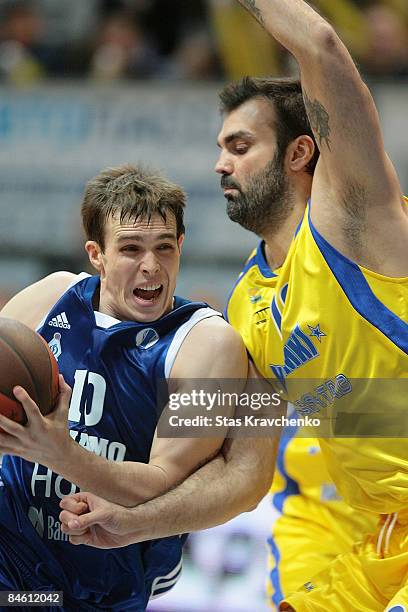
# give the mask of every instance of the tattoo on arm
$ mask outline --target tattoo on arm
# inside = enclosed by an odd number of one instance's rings
[[[316,99],[312,102],[308,97],[305,91],[303,89],[303,96],[307,113],[313,132],[318,136],[320,145],[325,142],[330,152],[330,135],[331,129],[329,123],[329,115],[323,105]]]
[[[261,11],[257,6],[255,0],[241,0],[241,2],[246,9],[255,17],[262,26],[265,26],[265,23],[263,15]]]

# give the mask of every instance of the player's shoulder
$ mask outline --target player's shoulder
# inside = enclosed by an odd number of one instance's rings
[[[195,354],[200,356],[200,360],[211,362],[218,360],[230,360],[241,359],[246,352],[241,336],[234,328],[221,317],[211,317],[199,322],[191,332],[190,336],[187,340],[186,348],[190,347]]]
[[[253,249],[246,261],[231,291],[231,295],[238,293],[238,289],[244,286],[249,284],[253,284],[261,275],[260,266],[263,262],[262,253],[262,244],[260,243],[257,248]]]
[[[80,275],[67,271],[57,271],[46,276],[41,279],[36,283],[32,286],[36,286],[44,288],[53,288],[55,292],[64,291],[78,279]]]
[[[221,316],[211,316],[198,322],[191,331],[189,339],[189,342],[195,343],[202,346],[210,346],[214,347],[221,344],[224,346],[237,344],[241,341],[239,335],[230,324],[225,321]]]
[[[225,320],[218,316],[214,316],[199,321],[189,333],[179,351],[172,373],[172,377],[179,378],[205,377],[215,375],[220,372],[222,374],[227,363],[228,370],[236,366],[239,373],[246,371],[246,351],[241,337]]]
[[[235,329],[220,316],[213,316],[199,321],[192,329],[184,342],[183,350],[181,352],[183,356],[192,355],[199,356],[201,360],[207,359],[214,360],[221,354],[225,355],[229,355],[231,359],[236,355],[244,351],[244,345],[241,337]]]
[[[235,281],[230,291],[227,301],[225,312],[227,316],[227,320],[230,321],[230,316],[233,311],[242,309],[241,308],[242,301],[248,293],[250,294],[252,289],[257,283],[261,276],[259,266],[258,247],[252,251]]]
[[[35,298],[37,302],[47,308],[51,308],[67,290],[71,286],[79,279],[79,275],[66,271],[57,271],[46,276],[27,288],[25,291],[29,292],[31,296]]]
[[[35,329],[47,313],[63,294],[77,279],[78,275],[65,271],[61,271],[50,274],[27,287],[14,296],[5,306],[1,312],[2,316],[13,318]]]

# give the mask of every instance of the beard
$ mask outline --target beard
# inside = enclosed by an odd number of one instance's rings
[[[266,232],[272,231],[275,233],[290,214],[294,206],[293,198],[288,179],[284,171],[283,157],[278,152],[264,169],[251,176],[245,189],[230,177],[225,174],[221,180],[221,188],[231,187],[239,191],[239,195],[227,194],[227,214],[230,219],[250,231],[260,236]]]

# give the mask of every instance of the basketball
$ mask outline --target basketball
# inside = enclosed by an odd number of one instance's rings
[[[25,424],[27,420],[23,406],[14,398],[13,389],[16,385],[22,386],[36,403],[44,416],[53,410],[59,392],[58,375],[58,368],[57,363],[47,344],[41,336],[23,324],[15,320],[7,318],[0,318],[0,413],[17,422]]]

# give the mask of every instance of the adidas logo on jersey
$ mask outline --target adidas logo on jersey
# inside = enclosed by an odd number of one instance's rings
[[[63,312],[58,315],[50,320],[48,324],[50,326],[66,329],[71,329],[71,326],[66,316],[66,312]]]

